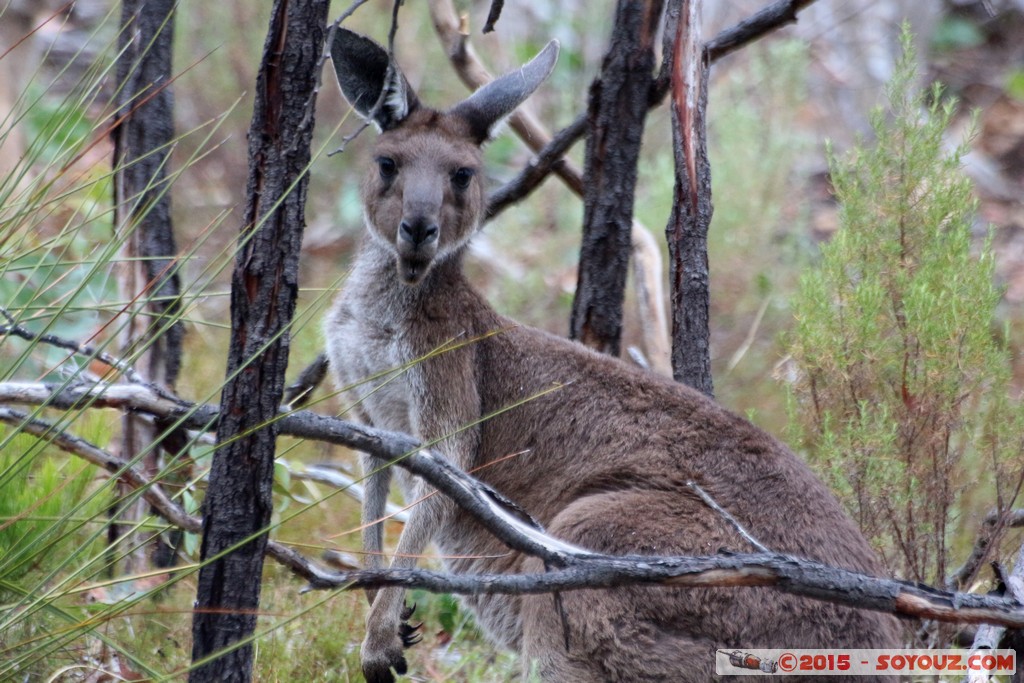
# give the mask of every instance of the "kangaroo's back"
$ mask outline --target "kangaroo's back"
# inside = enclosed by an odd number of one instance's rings
[[[508,74],[444,113],[423,107],[379,45],[340,29],[331,51],[345,96],[382,130],[363,187],[367,233],[350,276],[325,325],[330,364],[341,385],[350,386],[362,417],[377,426],[403,430],[431,442],[459,467],[472,472],[542,523],[552,536],[607,554],[700,555],[754,550],[738,525],[767,548],[874,575],[882,571],[870,547],[827,489],[793,452],[764,432],[691,389],[496,314],[462,276],[462,258],[484,212],[480,148],[494,126],[546,78],[558,49],[552,44],[519,71]],[[548,681],[706,681],[712,679],[717,648],[873,648],[897,646],[899,629],[890,616],[785,595],[767,588],[688,589],[665,587],[633,587],[525,597],[475,596],[465,599],[493,640],[523,652],[524,672]],[[411,479],[400,478],[408,500],[419,500],[402,534],[392,566],[411,566],[428,542],[435,542],[450,569],[460,572],[542,572],[542,563],[509,550],[451,504]],[[389,588],[374,595],[361,656],[368,681],[391,681],[406,668],[403,649],[417,640],[399,589]],[[370,567],[381,565],[381,525],[391,474],[384,464],[367,457],[364,543]]]
[[[884,571],[866,541],[833,496],[802,460],[770,435],[691,389],[533,328],[503,326],[503,331],[479,342],[483,414],[496,414],[482,424],[477,476],[519,504],[556,537],[607,554],[692,555],[757,551],[733,524],[701,497],[693,485],[723,508],[752,537],[772,551],[811,558],[832,566],[879,575]],[[898,644],[898,627],[893,617],[790,596],[767,588],[682,589],[637,587],[602,591],[580,591],[561,595],[567,620],[564,624],[551,596],[473,598],[483,623],[497,640],[508,640],[508,610],[520,610],[522,642],[511,640],[548,680],[711,680],[716,648],[787,647],[816,648],[883,648]],[[502,545],[477,525],[463,523],[438,536],[442,554],[464,558],[451,563],[460,572],[545,571],[538,559],[502,557]],[[570,649],[551,645],[563,643],[568,632]],[[634,629],[632,637],[623,637],[623,628]],[[533,397],[510,411],[502,409]],[[679,673],[684,660],[690,673]]]

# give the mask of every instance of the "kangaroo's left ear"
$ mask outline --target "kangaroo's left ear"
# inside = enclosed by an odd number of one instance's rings
[[[388,77],[389,56],[387,50],[373,40],[337,26],[330,49],[334,69],[344,95],[360,115],[371,120],[382,131],[397,127],[419,104],[418,99],[401,71],[395,66]],[[384,101],[379,109],[370,116],[374,106],[384,91]]]
[[[551,73],[559,52],[559,43],[553,40],[528,63],[519,69],[501,76],[478,90],[465,100],[453,107],[449,112],[463,117],[470,125],[477,142],[482,143],[489,139],[499,122],[514,111],[516,107],[538,88]]]

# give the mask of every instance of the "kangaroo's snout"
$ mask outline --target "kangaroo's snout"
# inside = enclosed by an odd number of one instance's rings
[[[418,249],[436,242],[439,234],[439,227],[435,222],[424,217],[420,216],[410,219],[403,219],[400,224],[398,234],[400,239],[410,243],[414,249]]]
[[[416,285],[422,280],[437,255],[440,231],[437,222],[422,215],[414,218],[401,220],[397,233],[396,245],[398,260],[398,268],[400,279],[407,284]]]

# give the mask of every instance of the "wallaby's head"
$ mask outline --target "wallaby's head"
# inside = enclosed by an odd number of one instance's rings
[[[372,40],[341,28],[336,29],[330,51],[342,92],[359,114],[373,122],[381,132],[375,145],[373,168],[368,169],[362,188],[367,222],[372,236],[395,253],[399,278],[410,286],[420,283],[432,265],[461,249],[467,243],[483,217],[485,192],[481,165],[481,145],[488,140],[498,123],[508,115],[546,79],[557,59],[558,43],[552,40],[529,64],[488,84],[452,108],[442,112],[423,106],[396,65],[390,71],[387,51]]]

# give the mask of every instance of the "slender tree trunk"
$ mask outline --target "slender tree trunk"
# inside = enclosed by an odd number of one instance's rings
[[[293,316],[298,288],[299,251],[302,237],[317,79],[316,68],[323,49],[328,0],[275,0],[256,87],[254,111],[249,133],[249,172],[246,215],[232,279],[231,300],[232,333],[217,438],[203,518],[202,560],[193,625],[193,662],[246,639],[255,629],[268,527],[271,518],[273,467],[277,429],[275,420],[282,397],[289,346],[288,328]],[[252,647],[249,643],[193,670],[189,681],[248,681],[252,674]]]
[[[136,303],[128,306],[121,328],[120,351],[148,380],[172,387],[179,373],[183,330],[177,316],[180,291],[167,171],[174,136],[172,78],[172,49],[175,0],[123,0],[116,82],[120,85],[116,97],[120,124],[113,130],[114,158],[115,225],[123,240],[119,280],[122,301]],[[144,471],[152,478],[158,469],[156,430],[136,415],[126,414],[122,420],[122,455],[129,459],[142,458]],[[132,548],[123,567],[128,574],[145,571],[150,565],[145,553],[148,544],[141,534],[120,545],[120,549]],[[108,536],[112,544],[121,536],[123,525],[139,522],[148,510],[140,499],[118,514],[123,524],[112,524]],[[122,486],[120,490],[125,496],[131,490]]]
[[[610,45],[603,61],[601,74],[591,86],[588,108],[588,133],[586,146],[584,175],[586,182],[583,232],[577,288],[570,323],[570,337],[606,353],[618,355],[620,350],[624,291],[631,250],[631,230],[638,161],[655,61],[654,46],[663,0],[619,0]]]
[[[710,365],[709,303],[709,274],[707,248],[707,236],[712,214],[710,167],[707,155],[705,116],[706,112],[708,64],[705,58],[700,32],[701,0],[669,0],[667,38],[674,36],[671,47],[671,104],[675,176],[673,208],[666,230],[669,249],[672,316],[672,363],[674,378],[712,397],[713,387]]]

